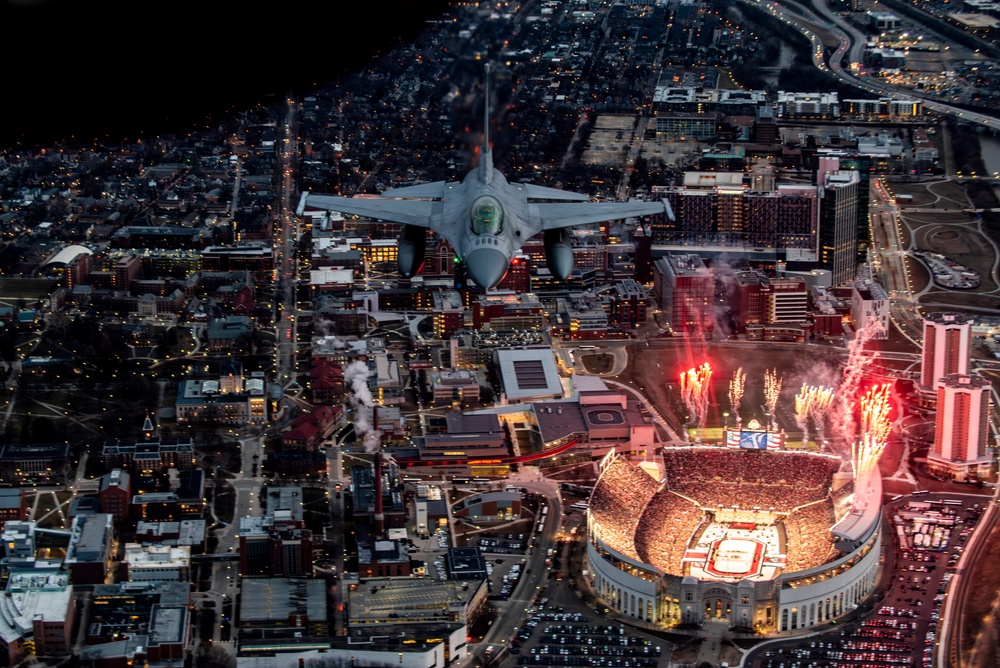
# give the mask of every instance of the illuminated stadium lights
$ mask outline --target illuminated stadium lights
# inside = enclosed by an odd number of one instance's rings
[[[711,388],[710,384],[712,373],[711,367],[707,362],[698,367],[692,368],[680,374],[680,386],[682,399],[690,415],[689,424],[695,424],[702,429],[706,423]]]
[[[739,410],[744,392],[744,386],[746,378],[746,374],[740,366],[735,372],[729,384],[729,398],[731,409],[735,416],[738,424],[740,421]]]

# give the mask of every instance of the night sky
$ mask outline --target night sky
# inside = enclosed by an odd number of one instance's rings
[[[451,4],[446,0],[381,0],[377,3],[280,1],[265,4],[224,0],[185,1],[168,3],[84,2],[77,0],[0,0],[0,24],[3,28],[4,65],[0,77],[0,144],[50,144],[71,136],[86,142],[95,137],[119,138],[183,131],[210,115],[222,116],[284,93],[310,91],[316,83],[362,68],[381,52],[418,35],[427,20],[436,18]]]

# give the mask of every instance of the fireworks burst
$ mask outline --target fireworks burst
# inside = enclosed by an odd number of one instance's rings
[[[712,371],[711,367],[707,362],[698,367],[692,368],[680,374],[680,386],[682,399],[690,415],[691,423],[695,423],[700,427],[704,428],[707,418]]]
[[[891,398],[891,385],[883,384],[871,388],[861,400],[861,424],[862,434],[870,434],[875,441],[880,442],[884,445],[890,432],[892,423],[889,418],[892,409]]]
[[[765,370],[764,381],[764,388],[765,404],[768,411],[773,417],[781,390],[782,382],[782,378],[777,375],[776,369],[771,370]]]
[[[809,419],[811,408],[812,395],[808,391],[808,386],[803,384],[799,393],[794,396],[794,408],[795,420],[797,425],[803,433],[803,446],[807,445],[809,438]]]
[[[808,443],[810,419],[816,427],[819,438],[823,436],[825,424],[825,415],[832,403],[833,395],[833,389],[803,384],[799,392],[795,397],[795,419],[798,426],[803,432],[803,443]]]
[[[852,449],[853,461],[855,470],[856,488],[861,492],[856,494],[856,505],[863,505],[869,501],[869,492],[872,476],[878,475],[877,468],[878,461],[884,449],[892,424],[889,416],[892,410],[891,397],[891,385],[883,384],[871,388],[861,399],[861,436]]]
[[[834,393],[833,388],[819,387],[810,387],[814,394],[810,407],[810,416],[817,430],[817,434],[820,439],[823,439],[825,435],[825,422],[826,416],[832,404]]]
[[[740,366],[735,372],[729,384],[729,399],[731,410],[735,415],[737,420],[739,420],[739,410],[744,392],[744,387],[746,374]]]
[[[854,414],[856,404],[852,398],[858,396],[866,367],[871,364],[873,357],[864,354],[867,343],[884,330],[875,318],[867,321],[866,327],[857,331],[854,337],[847,346],[848,354],[841,381],[838,387],[838,393],[844,400],[837,403],[830,412],[829,419],[834,438],[834,443],[850,444],[855,438],[856,424]]]

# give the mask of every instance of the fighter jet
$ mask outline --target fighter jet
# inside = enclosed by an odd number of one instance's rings
[[[426,231],[430,229],[448,241],[460,263],[458,273],[466,272],[475,284],[487,290],[496,286],[506,275],[512,259],[523,243],[540,232],[544,233],[546,260],[551,273],[562,281],[569,276],[573,267],[573,256],[567,227],[669,212],[669,205],[663,202],[593,203],[583,194],[525,183],[511,183],[494,168],[489,140],[489,68],[487,64],[484,138],[477,167],[471,170],[461,182],[442,181],[386,190],[377,198],[351,198],[303,193],[296,213],[301,216],[307,207],[399,223],[403,226],[398,248],[398,271],[404,278],[412,277],[422,269],[425,257]]]

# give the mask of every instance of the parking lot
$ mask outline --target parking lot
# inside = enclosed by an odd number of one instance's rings
[[[561,608],[536,611],[518,631],[511,647],[511,654],[517,655],[517,664],[524,665],[599,666],[620,667],[653,667],[659,665],[661,659],[668,663],[669,656],[664,656],[664,648],[657,641],[633,632],[631,628],[606,624],[606,620],[595,620],[583,613],[558,612]]]
[[[897,498],[885,507],[889,522],[882,541],[892,544],[887,551],[894,556],[893,570],[885,580],[885,589],[876,599],[872,612],[862,619],[808,639],[764,651],[752,664],[764,668],[813,668],[844,665],[890,666],[903,664],[930,668],[937,639],[940,616],[951,579],[966,542],[982,512],[981,501],[968,497],[956,497],[949,500],[956,505],[946,505],[944,495]]]

